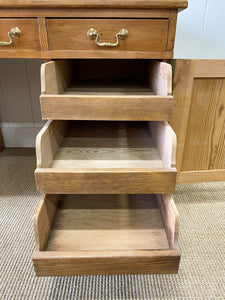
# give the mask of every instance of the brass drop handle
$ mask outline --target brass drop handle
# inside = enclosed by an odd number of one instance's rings
[[[9,33],[8,31],[9,41],[10,42],[0,42],[0,46],[7,46],[12,44],[13,43],[13,39],[11,38],[15,37],[20,38],[21,36],[21,31],[18,27],[14,27],[14,29],[13,27]]]
[[[127,39],[129,34],[127,29],[121,29],[116,35],[116,41],[115,43],[107,42],[99,42],[99,38],[100,34],[99,33],[96,29],[92,28],[88,30],[87,35],[89,38],[94,40],[95,38],[95,44],[100,47],[115,47],[119,45],[120,41],[120,40],[124,40]]]

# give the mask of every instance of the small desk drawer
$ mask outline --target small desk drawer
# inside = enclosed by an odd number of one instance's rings
[[[37,276],[68,276],[77,275],[132,274],[177,273],[180,259],[180,253],[178,246],[179,216],[171,195],[121,195],[43,195],[34,217],[34,224],[36,245],[33,260],[34,266]]]
[[[15,36],[12,36],[12,43],[9,45],[1,45],[0,43],[0,51],[3,50],[36,50],[36,51],[41,49],[40,45],[39,36],[38,24],[37,19],[33,18],[34,19],[17,19],[11,18],[13,19],[0,19],[0,42],[9,42],[9,38],[8,34],[13,28],[18,27],[21,32],[21,36],[19,37]]]
[[[167,47],[169,20],[167,19],[47,19],[47,28],[49,40],[49,50],[80,50],[99,51],[103,50],[126,51],[165,51]],[[119,44],[116,46],[100,46],[103,44],[100,43],[110,43],[114,44],[116,41],[116,35],[121,29],[125,29],[128,31],[128,35],[126,39],[119,39]],[[92,27],[98,32],[99,36],[98,41],[101,45],[96,45],[95,38],[91,39],[87,34]]]
[[[40,192],[46,194],[71,194],[75,193],[84,194],[96,194],[141,193],[145,194],[152,193],[170,193],[174,192],[176,181],[176,170],[175,166],[176,152],[176,138],[175,134],[170,126],[167,122],[140,122],[86,121],[48,121],[38,135],[36,140],[37,168],[35,172],[37,187]]]
[[[49,62],[42,65],[41,72],[41,82],[42,94],[40,98],[42,115],[43,119],[80,120],[104,120],[163,121],[170,121],[172,110],[172,66],[166,63],[152,60],[90,60],[81,59],[83,60],[61,60]]]

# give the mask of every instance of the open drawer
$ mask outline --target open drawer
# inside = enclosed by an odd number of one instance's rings
[[[180,259],[180,253],[177,246],[179,225],[179,217],[171,195],[47,195],[43,195],[34,217],[34,222],[36,246],[33,261],[37,276],[46,276],[114,274],[177,273]]]
[[[148,120],[167,121],[171,119],[172,105],[172,70],[169,64],[152,60],[84,60],[62,60],[49,62],[42,65],[41,70],[41,84],[42,94],[40,98],[42,115],[43,119],[82,120]]]
[[[176,150],[176,136],[169,124],[166,122],[155,121],[151,122],[124,122],[102,121],[65,121],[57,120],[55,121],[48,121],[37,136],[36,144],[37,166],[35,173],[36,181],[38,190],[44,194],[71,194],[75,193],[84,194],[117,194],[122,193],[126,194],[139,193],[143,194],[154,193],[173,193],[176,182],[176,170],[175,166]]]

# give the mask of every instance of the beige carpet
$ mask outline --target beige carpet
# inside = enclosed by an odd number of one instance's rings
[[[1,292],[0,299],[35,299],[39,300],[48,299],[225,299],[225,183],[216,183],[198,184],[178,186],[175,195],[175,200],[180,214],[181,220],[179,244],[182,254],[180,269],[178,275],[89,276],[36,278],[31,259],[34,248],[33,215],[40,198],[40,194],[36,190],[33,173],[35,166],[35,160],[34,151],[29,149],[17,150],[9,149],[0,153],[0,203],[1,231],[0,235],[1,247],[1,263],[0,272]]]

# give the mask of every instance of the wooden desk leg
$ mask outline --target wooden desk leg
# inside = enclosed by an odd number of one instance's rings
[[[3,151],[4,147],[4,143],[1,129],[0,127],[0,152]]]

